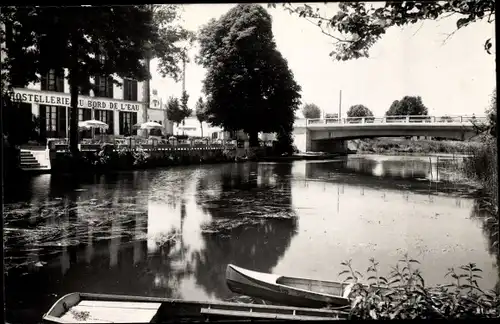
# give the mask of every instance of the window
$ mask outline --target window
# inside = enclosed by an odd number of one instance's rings
[[[67,136],[66,131],[67,128],[66,123],[66,107],[51,106],[47,106],[41,105],[40,108],[42,113],[44,110],[44,115],[40,115],[45,117],[43,123],[44,125],[45,135],[50,138],[61,138]]]
[[[95,110],[95,119],[103,122],[107,124],[108,128],[104,133],[108,134],[112,134],[113,132],[113,111],[103,110]],[[96,134],[100,134],[101,133],[101,129],[96,129]]]
[[[79,108],[78,111],[78,121],[81,122],[79,121],[84,121],[84,114],[83,110],[84,112],[83,108]]]
[[[124,79],[123,82],[124,96],[124,100],[137,101],[137,96],[138,86],[137,81],[128,79]]]
[[[100,97],[104,97],[113,98],[113,79],[111,76],[105,77],[107,76],[96,76],[96,91],[95,96]]]
[[[55,69],[51,69],[48,73],[43,74],[41,77],[41,90],[49,91],[64,92],[64,75],[62,72],[56,73]]]
[[[137,122],[137,113],[133,112],[119,112],[119,134],[122,135],[129,136],[135,133],[133,127]]]
[[[107,111],[101,110],[95,110],[95,119],[103,122],[107,124],[108,122],[107,117],[108,117],[106,113],[107,113]]]
[[[52,132],[56,132],[57,130],[57,107],[53,106],[47,106],[46,109],[46,129],[47,133]]]

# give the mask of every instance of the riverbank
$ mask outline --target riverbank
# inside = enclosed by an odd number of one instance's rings
[[[355,140],[350,143],[351,148],[356,149],[357,153],[392,154],[426,154],[435,153],[458,154],[469,154],[473,150],[478,150],[483,144],[478,141],[455,141],[445,140],[441,141],[433,140],[414,140],[395,138],[379,138],[375,139],[371,139]]]
[[[301,160],[326,160],[338,158],[344,154],[305,154],[279,155],[266,149],[252,150],[246,154],[235,149],[219,147],[201,148],[184,148],[177,150],[147,150],[141,147],[116,150],[112,147],[104,145],[95,151],[80,151],[79,157],[73,157],[69,152],[61,151],[50,151],[50,169],[44,169],[44,173],[63,174],[78,172],[79,173],[85,172],[103,174],[124,171],[151,169],[165,167],[199,164],[212,164],[250,161],[255,162],[289,162]],[[29,170],[22,173],[35,175],[41,172],[36,170]]]

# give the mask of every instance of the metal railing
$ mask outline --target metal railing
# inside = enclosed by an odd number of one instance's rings
[[[446,124],[451,123],[466,124],[464,123],[473,124],[479,124],[487,121],[487,116],[481,116],[480,117],[474,116],[429,116],[415,115],[413,116],[394,116],[372,117],[357,117],[333,118],[305,119],[305,123],[302,121],[296,120],[296,126],[313,125],[336,124],[342,125],[359,124],[375,124],[416,123],[429,123]]]
[[[234,148],[236,145],[234,140],[203,140],[185,141],[181,140],[169,141],[167,140],[149,139],[137,137],[131,137],[127,138],[106,138],[106,140],[102,140],[96,139],[92,140],[88,139],[80,141],[78,145],[81,151],[94,151],[98,150],[104,145],[108,145],[112,146],[114,150],[125,149],[141,148],[147,150],[171,150],[175,151],[198,150],[209,150],[229,148]],[[57,138],[47,140],[47,145],[50,150],[61,151],[67,151],[68,149],[69,142],[67,138]]]

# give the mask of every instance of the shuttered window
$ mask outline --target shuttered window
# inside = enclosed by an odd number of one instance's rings
[[[95,96],[98,97],[102,97],[113,98],[113,79],[111,76],[105,77],[107,76],[96,76],[96,91],[97,89]]]
[[[47,91],[64,92],[64,75],[62,71],[61,70],[58,74],[53,68],[46,73],[41,75],[41,90],[43,91]]]
[[[137,81],[128,79],[124,79],[123,81],[124,95],[124,100],[137,101],[138,93],[138,85]]]

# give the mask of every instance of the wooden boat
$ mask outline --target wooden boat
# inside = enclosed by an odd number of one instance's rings
[[[238,322],[280,320],[294,321],[309,320],[334,320],[346,318],[346,314],[338,311],[264,305],[218,302],[187,301],[164,298],[144,297],[82,293],[70,293],[59,299],[43,317],[43,322],[48,323],[155,323],[200,322]]]
[[[340,307],[347,306],[351,303],[348,297],[354,284],[298,278],[258,272],[249,270],[229,264],[226,270],[226,281],[229,288],[233,292],[254,297],[281,304],[293,306],[318,308],[327,306]]]

